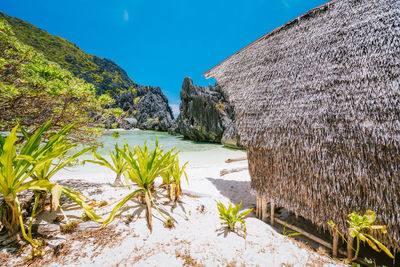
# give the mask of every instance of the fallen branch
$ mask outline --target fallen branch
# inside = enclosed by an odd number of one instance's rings
[[[240,168],[228,169],[224,169],[221,171],[220,172],[220,176],[224,176],[224,175],[236,172],[239,172],[244,170],[248,170],[248,167],[242,167]]]
[[[247,157],[242,157],[240,158],[228,159],[224,162],[227,163],[235,162],[239,161],[243,161],[247,160]]]

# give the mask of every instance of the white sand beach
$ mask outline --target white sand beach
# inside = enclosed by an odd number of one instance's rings
[[[248,234],[244,237],[221,227],[215,200],[227,203],[232,202],[236,204],[243,200],[243,209],[255,208],[255,198],[250,192],[250,177],[247,170],[220,176],[220,170],[247,167],[247,161],[225,163],[226,158],[237,158],[247,156],[244,151],[227,149],[219,146],[203,151],[183,152],[180,156],[180,162],[190,161],[187,171],[189,184],[183,181],[184,197],[175,205],[167,201],[163,191],[158,191],[157,205],[164,214],[173,218],[176,227],[170,230],[163,226],[164,220],[155,208],[153,208],[153,231],[151,235],[147,224],[144,205],[136,200],[128,202],[123,211],[109,226],[99,231],[100,224],[92,222],[80,222],[74,233],[68,234],[60,233],[58,224],[52,221],[62,213],[45,211],[36,221],[39,226],[38,231],[48,243],[46,256],[30,261],[23,261],[22,255],[28,256],[30,248],[26,246],[19,257],[10,257],[12,249],[1,249],[0,256],[6,266],[28,265],[63,266],[336,266],[342,264],[325,255],[322,251],[317,252],[304,244],[283,235],[269,225],[256,218],[252,212],[246,220]],[[54,180],[77,190],[97,202],[106,201],[110,204],[129,192],[128,188],[118,188],[110,186],[116,176],[109,169],[92,164],[67,168],[60,172]],[[71,220],[79,218],[82,212],[67,199],[62,198],[64,209]],[[113,205],[95,211],[106,219]]]

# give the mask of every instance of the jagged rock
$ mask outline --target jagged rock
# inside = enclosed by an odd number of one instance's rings
[[[180,113],[177,119],[177,131],[187,138],[197,141],[220,142],[224,136],[225,143],[232,147],[241,147],[234,124],[234,112],[233,108],[228,102],[228,98],[218,85],[214,86],[205,87],[194,85],[192,80],[190,78],[186,77],[183,82],[182,89],[180,93],[181,100],[180,109]],[[227,129],[230,130],[225,134]]]
[[[121,128],[128,129],[135,127],[143,129],[162,131],[167,131],[172,125],[174,121],[172,111],[169,105],[168,100],[159,87],[143,86],[139,86],[134,90],[130,90],[114,97],[115,99],[115,103],[112,107],[119,107],[127,114],[121,119],[124,123],[120,122]]]

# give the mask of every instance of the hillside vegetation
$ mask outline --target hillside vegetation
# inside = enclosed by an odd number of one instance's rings
[[[137,86],[127,75],[126,72],[110,60],[101,58],[94,55],[87,54],[71,42],[61,37],[52,35],[45,31],[33,25],[18,18],[8,16],[0,11],[0,17],[6,20],[12,27],[16,37],[22,42],[31,46],[42,53],[48,60],[55,62],[65,69],[71,72],[76,76],[94,85],[98,94],[108,93],[112,95]]]
[[[5,21],[0,18],[0,131],[8,131],[18,123],[31,131],[37,129],[45,122],[51,119],[53,123],[50,133],[65,126],[69,123],[77,123],[75,131],[71,132],[71,138],[78,142],[87,141],[92,141],[95,134],[99,129],[93,119],[95,114],[100,114],[104,117],[109,113],[115,111],[120,114],[120,110],[102,108],[113,100],[107,95],[96,95],[94,86],[76,77],[56,63],[49,61],[40,53],[30,46],[26,45],[16,38],[12,29]]]
[[[33,25],[18,18],[12,17],[0,12],[0,19],[4,19],[10,24],[17,39],[42,53],[47,60],[57,63],[63,68],[69,71],[76,77],[80,78],[93,85],[97,95],[107,94],[112,97],[115,101],[109,103],[106,107],[119,108],[123,110],[122,118],[128,118],[131,123],[114,116],[110,118],[106,119],[98,117],[96,119],[108,128],[125,128],[136,127],[144,129],[148,129],[166,131],[174,124],[172,111],[165,96],[159,87],[145,86],[138,85],[129,78],[126,72],[111,60],[98,57],[94,55],[87,54],[73,43],[61,37],[55,36]]]

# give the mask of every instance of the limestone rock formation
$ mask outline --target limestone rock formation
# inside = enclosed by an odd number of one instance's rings
[[[134,91],[126,91],[115,97],[115,103],[113,107],[118,107],[122,108],[125,114],[123,118],[118,122],[118,126],[125,129],[129,129],[133,127],[144,129],[162,131],[167,131],[174,123],[173,113],[169,105],[167,97],[164,95],[159,87],[143,86],[137,86]]]
[[[183,82],[182,89],[180,93],[181,100],[180,109],[180,113],[177,119],[177,132],[189,139],[197,141],[220,142],[224,145],[232,147],[241,147],[240,140],[235,127],[234,120],[234,112],[233,108],[229,103],[227,97],[218,85],[206,87],[194,85],[192,80],[186,76]]]

